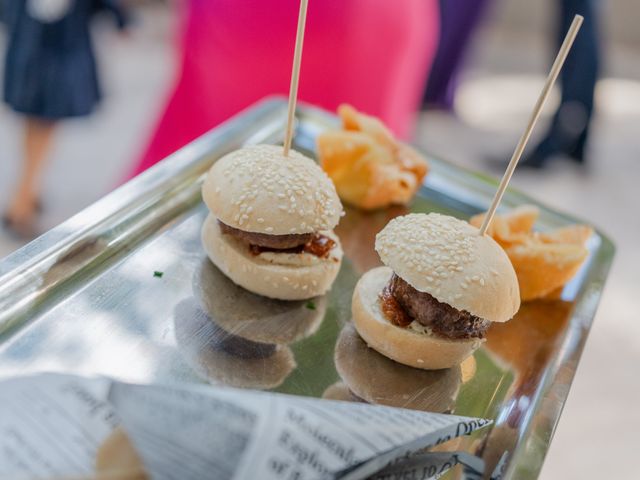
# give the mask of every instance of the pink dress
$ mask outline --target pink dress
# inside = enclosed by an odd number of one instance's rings
[[[132,173],[137,174],[253,103],[268,95],[288,93],[298,11],[300,0],[182,0],[179,50],[181,57],[179,74],[169,100],[144,155]],[[414,118],[419,106],[438,38],[438,9],[436,0],[310,0],[301,69],[299,99],[334,111],[340,103],[346,102],[365,112],[379,117],[398,135],[405,138],[411,133]]]

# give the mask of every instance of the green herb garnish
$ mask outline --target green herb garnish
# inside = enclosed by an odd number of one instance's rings
[[[164,273],[165,272],[158,271],[154,271],[153,276],[156,278],[162,278]]]
[[[316,306],[314,302],[312,301],[308,301],[305,306],[307,307],[305,308],[312,310],[316,310]]]

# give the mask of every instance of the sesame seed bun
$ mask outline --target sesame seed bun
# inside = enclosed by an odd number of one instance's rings
[[[336,345],[334,358],[337,371],[344,382],[354,394],[369,403],[424,411],[443,412],[452,410],[461,382],[461,370],[459,366],[446,369],[428,371],[409,367],[396,362],[368,347],[358,334],[352,325],[348,325],[341,331]]]
[[[352,312],[354,325],[360,336],[369,346],[383,355],[402,364],[421,369],[430,370],[449,368],[458,365],[481,345],[482,341],[476,338],[451,340],[431,335],[423,331],[419,332],[411,328],[401,328],[390,323],[381,309],[379,296],[394,271],[387,267],[378,267],[364,274],[358,282],[355,288],[352,301]]]
[[[235,284],[228,278],[207,258],[203,258],[194,275],[193,284],[194,295],[201,307],[218,326],[231,334],[256,342],[279,344],[289,344],[313,334],[319,327],[326,311],[326,296],[316,297],[310,300],[290,301],[272,299],[257,295]]]
[[[520,307],[520,296],[517,278],[511,262],[502,248],[488,235],[481,236],[478,229],[461,220],[448,216],[432,213],[428,214],[412,214],[395,218],[377,235],[375,248],[384,264],[392,268],[395,273],[420,292],[428,293],[440,302],[492,322],[504,322],[510,320]]]
[[[328,258],[319,258],[309,254],[273,253],[253,255],[245,244],[230,235],[222,235],[217,221],[213,215],[209,215],[202,228],[202,243],[209,258],[222,272],[236,284],[256,294],[271,298],[283,300],[302,300],[324,295],[330,288],[340,269],[343,252],[338,239],[332,232],[321,232],[336,241],[336,246],[332,249]]]
[[[334,186],[328,176],[314,161],[298,152],[291,150],[288,157],[284,157],[282,147],[270,145],[258,145],[241,148],[220,158],[210,169],[202,188],[203,199],[210,211],[225,224],[244,231],[276,235],[301,234],[324,230],[332,230],[338,223],[343,210]]]

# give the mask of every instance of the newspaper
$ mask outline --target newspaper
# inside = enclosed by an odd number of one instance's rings
[[[480,474],[483,468],[481,459],[463,453],[424,452],[429,448],[488,425],[488,420],[430,413],[357,403],[323,400],[270,393],[200,385],[178,386],[136,385],[105,378],[87,378],[56,374],[35,375],[0,381],[0,479],[96,478],[96,457],[101,446],[119,426],[123,429],[141,460],[149,479],[266,479],[291,480],[336,478],[357,479],[436,478],[459,462]]]

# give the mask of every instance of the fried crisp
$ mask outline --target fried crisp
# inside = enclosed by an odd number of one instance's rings
[[[343,123],[343,130],[325,132],[318,137],[317,144],[321,166],[333,180],[340,198],[345,202],[363,209],[371,210],[392,205],[406,205],[415,194],[428,170],[428,163],[417,151],[395,139],[390,131],[378,119],[358,112],[350,105],[342,105],[337,109]]]
[[[585,244],[593,231],[588,225],[574,225],[557,229],[549,232],[533,232],[532,228],[540,212],[535,206],[526,205],[514,209],[506,214],[494,217],[488,232],[505,250],[513,265],[518,278],[522,301],[545,297],[553,297],[576,273],[589,254]],[[471,225],[479,227],[484,219],[484,213],[470,218]]]

